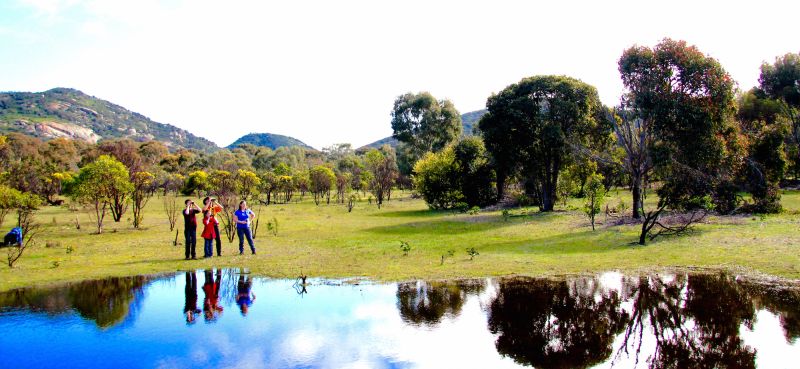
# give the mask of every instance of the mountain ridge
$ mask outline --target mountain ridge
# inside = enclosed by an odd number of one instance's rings
[[[18,132],[46,140],[61,137],[81,140],[92,143],[105,139],[128,138],[137,141],[159,140],[172,149],[184,148],[211,151],[218,149],[217,145],[209,140],[170,124],[156,122],[145,116],[108,101],[87,94],[77,89],[59,87],[41,92],[0,92],[0,133]]]

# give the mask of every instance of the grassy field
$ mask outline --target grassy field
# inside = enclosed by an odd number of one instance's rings
[[[364,201],[357,204],[350,214],[344,205],[314,205],[309,196],[299,203],[269,205],[261,209],[260,229],[256,241],[258,255],[238,256],[238,240],[231,244],[224,240],[222,257],[191,261],[183,260],[182,219],[178,220],[179,246],[173,246],[174,232],[170,232],[161,197],[152,199],[145,210],[144,227],[140,230],[133,229],[128,219],[116,224],[108,216],[105,233],[96,235],[88,213],[70,211],[64,207],[46,207],[36,217],[45,226],[37,245],[27,251],[14,268],[0,267],[0,290],[65,281],[109,276],[130,275],[213,267],[243,267],[261,275],[293,278],[301,274],[317,277],[363,277],[380,280],[428,279],[514,275],[555,275],[613,270],[631,271],[691,267],[728,269],[746,273],[771,275],[787,279],[800,279],[800,192],[789,191],[783,194],[784,214],[765,216],[711,217],[691,235],[657,239],[646,246],[634,245],[640,227],[599,225],[593,232],[585,215],[581,211],[563,209],[550,213],[538,213],[535,208],[511,209],[511,217],[505,220],[500,211],[484,212],[474,215],[429,211],[423,201],[403,195],[386,203],[380,210]],[[277,237],[268,232],[265,223],[275,217],[279,225]],[[630,204],[627,192],[612,192],[609,201],[613,205],[621,195]],[[400,241],[407,241],[413,247],[406,257],[401,250]],[[480,253],[471,261],[465,250],[472,247]],[[574,209],[582,204],[580,200],[572,200],[566,208]],[[10,214],[2,228],[6,230],[14,223]],[[76,215],[82,226],[79,231],[75,226]],[[197,252],[202,256],[202,238]]]

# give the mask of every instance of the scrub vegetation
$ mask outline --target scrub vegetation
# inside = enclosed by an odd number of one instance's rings
[[[583,211],[583,199],[570,200],[552,212],[541,212],[535,207],[509,208],[507,222],[500,211],[483,211],[475,215],[446,211],[431,211],[421,199],[411,199],[408,192],[396,195],[379,209],[365,200],[357,202],[350,213],[343,204],[315,205],[310,195],[296,203],[263,206],[259,213],[262,222],[277,218],[281,225],[281,233],[260,232],[255,241],[259,254],[239,256],[237,242],[223,244],[223,257],[184,261],[181,235],[178,246],[173,246],[174,236],[157,198],[147,204],[143,224],[136,230],[131,223],[108,223],[101,235],[75,227],[75,216],[84,224],[91,224],[88,211],[73,212],[65,206],[45,206],[37,214],[41,227],[38,244],[29,249],[13,268],[0,268],[0,290],[72,280],[219,267],[244,267],[259,275],[294,278],[301,274],[317,277],[346,278],[355,277],[382,280],[432,279],[516,275],[540,276],[598,272],[607,270],[640,271],[667,268],[716,268],[746,273],[774,275],[789,279],[800,279],[800,232],[800,192],[788,191],[783,194],[784,213],[771,215],[710,216],[686,236],[661,238],[644,246],[637,245],[639,224],[631,224],[613,216],[597,215],[595,232]],[[611,209],[630,196],[630,192],[611,190],[605,200]],[[402,241],[414,246],[407,256],[397,247]],[[463,249],[473,248],[481,255],[472,259]]]
[[[544,75],[526,77],[487,98],[486,110],[470,116],[469,132],[453,103],[424,92],[399,94],[390,113],[394,143],[354,150],[350,144],[335,144],[320,150],[299,146],[271,148],[259,140],[229,148],[187,148],[134,135],[101,141],[59,138],[46,141],[12,130],[0,138],[0,223],[16,214],[17,237],[8,251],[8,269],[0,271],[0,289],[61,280],[213,267],[244,267],[261,274],[283,277],[300,275],[400,279],[554,274],[677,267],[738,269],[795,279],[800,277],[796,240],[800,166],[800,55],[789,53],[761,66],[759,86],[743,93],[718,61],[683,41],[665,39],[653,46],[632,46],[621,54],[617,68],[625,89],[618,106],[604,106],[595,87],[570,76]],[[180,210],[185,198],[200,199],[207,196],[217,198],[216,218],[227,247],[223,257],[200,261],[183,261]],[[236,256],[237,219],[233,213],[242,200],[255,207],[251,231],[257,238],[258,256]],[[0,98],[2,111],[56,114],[68,120],[73,105],[49,104],[47,99],[26,100],[14,94]],[[266,221],[266,233],[257,230]]]

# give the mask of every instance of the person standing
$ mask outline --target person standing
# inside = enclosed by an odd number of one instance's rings
[[[213,256],[213,241],[218,235],[215,230],[218,229],[216,219],[212,216],[210,211],[205,211],[203,220],[204,228],[202,235],[204,242],[204,257],[208,258]]]
[[[256,254],[250,226],[251,221],[254,217],[253,213],[247,206],[246,201],[242,200],[239,204],[239,209],[234,214],[237,227],[237,233],[239,241],[239,249],[240,255],[243,254],[244,246],[244,239],[246,238],[250,247],[252,254]]]
[[[188,198],[185,202],[186,208],[183,213],[185,228],[184,226],[185,246],[185,259],[196,259],[196,238],[197,224],[196,215],[201,212],[200,208],[195,203]]]
[[[208,211],[215,220],[215,229],[216,235],[215,239],[216,243],[217,256],[221,256],[221,248],[222,244],[221,239],[221,234],[218,225],[219,223],[216,218],[216,215],[225,209],[218,203],[216,198],[208,197],[204,197],[203,202],[204,206],[203,211]],[[213,256],[213,253],[209,256]]]

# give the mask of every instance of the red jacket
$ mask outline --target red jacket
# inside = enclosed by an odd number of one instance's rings
[[[205,239],[215,239],[217,235],[214,226],[219,222],[213,217],[204,217],[203,221],[204,227],[201,237]]]

